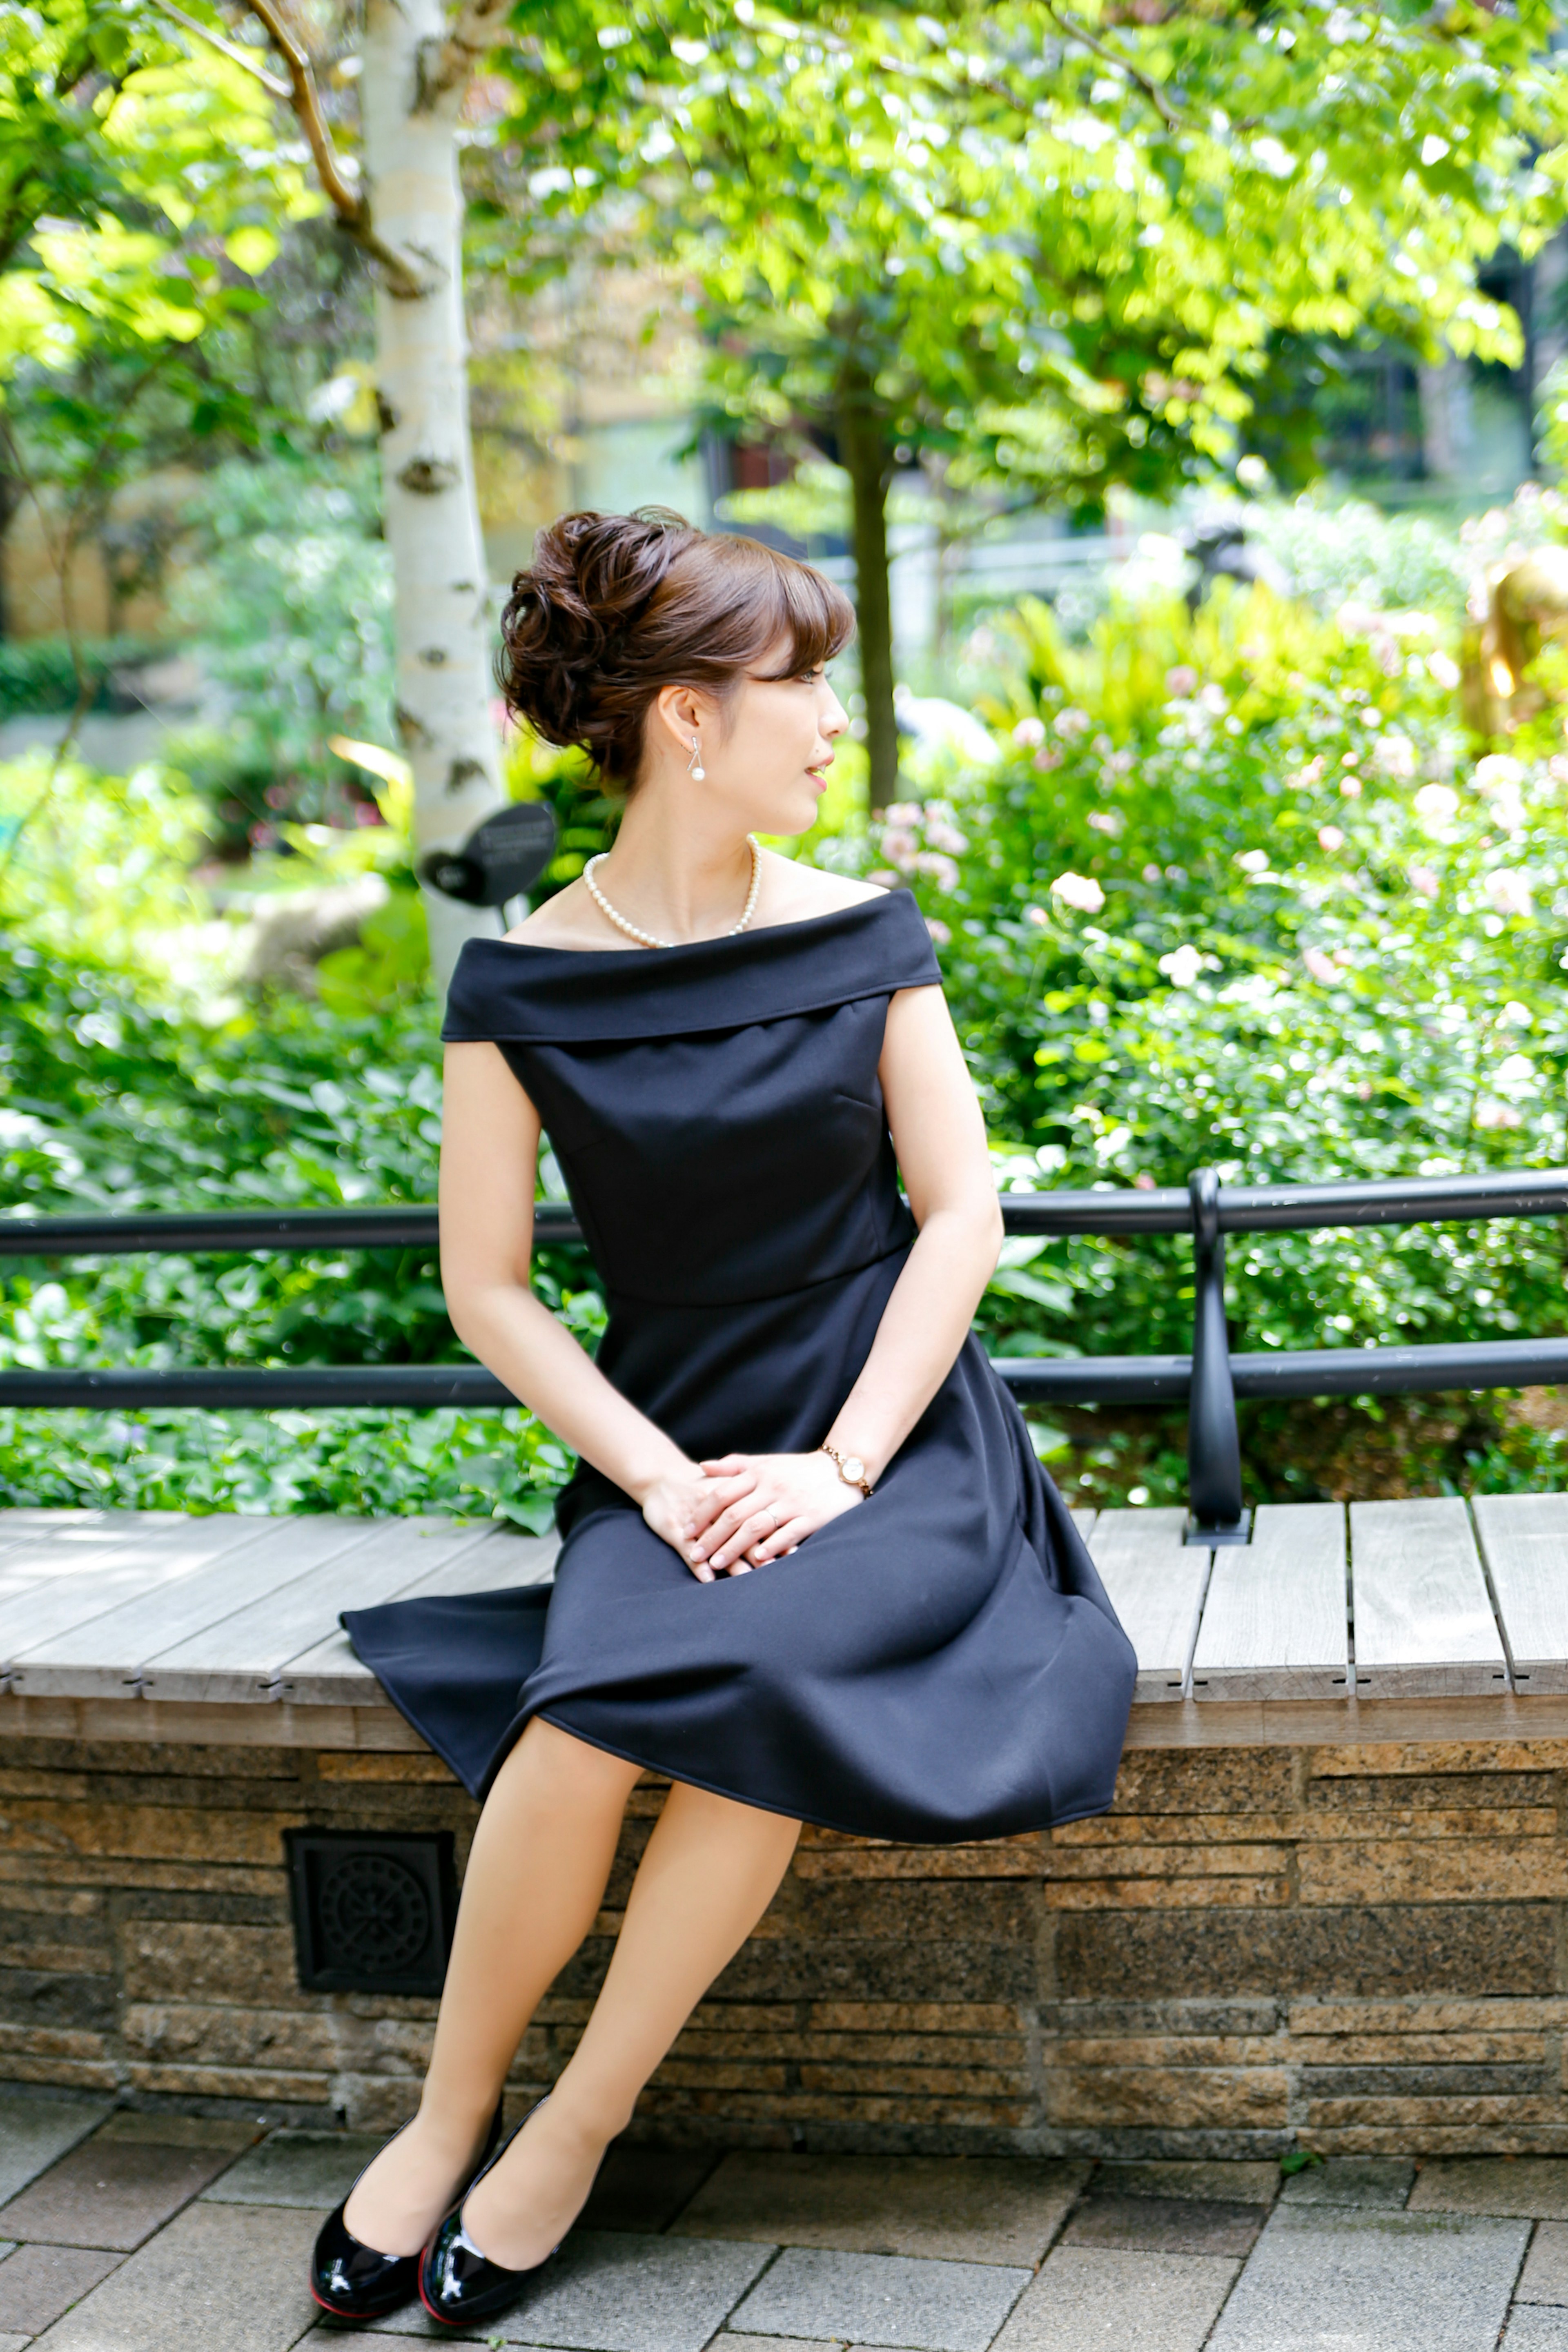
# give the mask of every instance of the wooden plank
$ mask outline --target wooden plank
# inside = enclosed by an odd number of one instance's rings
[[[1192,1666],[1192,1696],[1226,1701],[1349,1696],[1349,1659],[1345,1517],[1340,1504],[1258,1507],[1249,1545],[1216,1549]]]
[[[1501,1622],[1514,1681],[1522,1696],[1568,1692],[1568,1494],[1475,1496],[1472,1510]]]
[[[1506,1662],[1465,1505],[1458,1496],[1351,1504],[1352,1581],[1356,1691],[1366,1697],[1503,1693],[1509,1688]]]
[[[24,1545],[9,1556],[13,1570],[26,1567],[27,1582],[0,1598],[0,1663],[8,1677],[18,1654],[148,1592],[197,1572],[223,1554],[255,1540],[263,1528],[257,1518],[226,1514],[197,1517],[161,1514],[130,1535],[63,1529]],[[30,1573],[41,1564],[44,1574]]]
[[[558,1538],[519,1538],[497,1528],[480,1549],[456,1556],[384,1597],[402,1600],[499,1590],[544,1581],[550,1576],[559,1547]],[[288,1664],[279,1682],[279,1696],[295,1706],[363,1705],[381,1689],[369,1669],[359,1660],[342,1627],[334,1627],[331,1633]]]
[[[339,1609],[375,1605],[456,1555],[489,1539],[489,1526],[431,1516],[349,1521],[357,1538],[349,1546],[270,1593],[144,1661],[140,1685],[144,1699],[201,1698],[269,1703],[278,1696],[280,1675],[289,1660],[321,1642],[335,1629]]]
[[[1139,1663],[1135,1699],[1173,1702],[1183,1696],[1212,1554],[1206,1549],[1182,1544],[1185,1515],[1180,1508],[1103,1510],[1095,1522],[1088,1546]]]
[[[139,1686],[142,1668],[150,1658],[278,1593],[282,1587],[365,1538],[367,1522],[341,1515],[223,1515],[196,1524],[231,1526],[251,1531],[193,1574],[153,1587],[81,1623],[73,1625],[20,1651],[12,1664],[12,1689],[33,1696],[120,1696]]]

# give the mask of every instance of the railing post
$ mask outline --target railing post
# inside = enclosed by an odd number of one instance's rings
[[[1219,1225],[1219,1181],[1213,1168],[1192,1171],[1188,1185],[1192,1207],[1194,1268],[1194,1338],[1188,1430],[1189,1517],[1184,1540],[1189,1545],[1240,1544],[1248,1541],[1250,1515],[1243,1509],[1239,1440],[1228,1349],[1224,1292],[1224,1237]]]

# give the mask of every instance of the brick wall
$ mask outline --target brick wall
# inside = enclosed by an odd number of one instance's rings
[[[1298,2138],[1322,2150],[1568,2151],[1562,2039],[1568,2018],[1568,1741],[1531,1738],[1464,1743],[1130,1751],[1112,1814],[1047,1835],[955,1849],[889,1848],[809,1831],[770,1915],[700,2010],[646,2096],[637,2131],[661,2140],[879,2149],[1260,2156]],[[457,1830],[461,1858],[475,1810],[428,1756],[24,1739],[0,1740],[0,2078],[114,2091],[141,2104],[374,2127],[408,2111],[435,2012],[426,2001],[301,1994],[296,1981],[280,1834],[288,1826]],[[559,2069],[586,2011],[659,1793],[636,1797],[604,1916],[540,2013],[514,2075],[519,2103]]]

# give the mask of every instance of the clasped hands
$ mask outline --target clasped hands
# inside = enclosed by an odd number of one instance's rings
[[[830,1456],[818,1453],[751,1455],[735,1452],[660,1477],[644,1497],[642,1513],[647,1525],[676,1549],[699,1580],[712,1581],[720,1572],[738,1575],[792,1552],[805,1537],[863,1499],[858,1491],[842,1480]]]

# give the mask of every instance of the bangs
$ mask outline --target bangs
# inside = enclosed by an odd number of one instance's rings
[[[727,553],[732,548],[747,577],[743,601],[753,660],[765,656],[783,640],[788,648],[782,665],[754,675],[768,680],[781,680],[823,667],[852,640],[856,625],[853,604],[841,589],[815,568],[752,540],[720,540]]]

